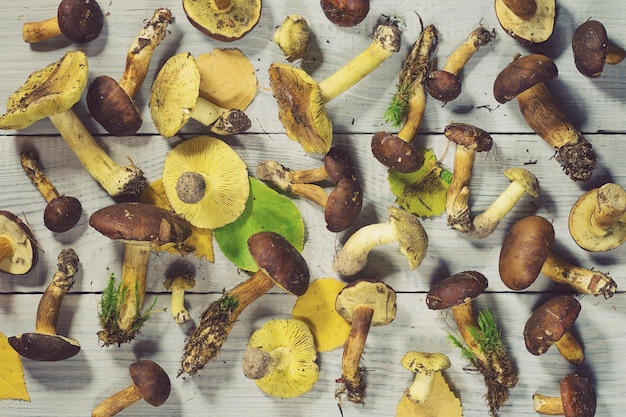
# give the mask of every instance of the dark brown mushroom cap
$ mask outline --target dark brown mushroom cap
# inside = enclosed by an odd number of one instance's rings
[[[104,22],[104,15],[97,1],[93,0],[62,0],[57,10],[58,24],[62,34],[73,42],[80,43],[87,43],[97,38],[100,34],[102,30]]]
[[[38,260],[38,251],[35,238],[31,230],[19,217],[8,211],[0,210],[0,237],[6,236],[11,242],[13,246],[13,254],[0,259],[0,272],[18,275],[22,275],[28,273],[36,264]]]
[[[50,230],[57,233],[61,233],[69,230],[77,224],[82,214],[82,206],[80,202],[77,198],[70,196],[59,196],[48,203],[44,210],[43,217],[45,226]]]
[[[134,101],[118,83],[112,78],[108,76],[98,76],[89,86],[86,97],[87,106],[93,118],[105,128],[110,133],[117,136],[133,135],[142,126],[142,117]]]
[[[338,26],[347,27],[355,26],[365,19],[370,9],[369,0],[321,0],[320,3],[322,10],[327,19]]]
[[[59,335],[31,332],[9,337],[8,341],[12,348],[22,356],[33,360],[42,361],[58,361],[67,359],[76,355],[81,349],[80,343],[74,339]]]
[[[357,280],[348,284],[338,293],[335,303],[335,308],[338,314],[350,322],[352,322],[357,307],[365,307],[373,309],[373,315],[371,321],[371,326],[382,326],[387,324],[394,320],[396,316],[396,294],[393,288],[381,281]]]
[[[489,133],[479,128],[469,124],[463,123],[451,123],[445,127],[444,134],[448,140],[472,150],[476,152],[483,152],[490,151],[493,144],[493,140]]]
[[[516,59],[512,62],[499,73],[494,83],[493,92],[495,98],[498,102],[503,104],[513,99],[520,93],[540,83],[548,81],[558,76],[558,69],[552,60],[546,56],[541,54],[531,54]]]
[[[327,229],[332,232],[339,232],[344,230],[351,226],[361,212],[363,197],[362,189],[358,180],[344,177],[340,179],[336,186],[330,194],[326,203],[324,212]]]
[[[395,134],[387,132],[377,132],[372,136],[371,145],[371,150],[376,159],[384,165],[393,170],[402,173],[410,173],[418,170],[424,165],[424,156],[413,144],[402,139]]]
[[[427,308],[434,310],[440,310],[449,308],[468,303],[484,292],[488,285],[488,280],[484,275],[476,271],[465,271],[452,275],[433,285],[427,294],[426,299]]]
[[[169,243],[181,243],[191,235],[191,226],[187,221],[175,213],[153,205],[133,202],[115,204],[98,210],[91,215],[89,221],[90,225],[104,235],[115,240],[122,240],[129,243],[134,242],[144,242],[159,246]]]
[[[527,350],[534,355],[540,355],[546,352],[550,346],[562,338],[562,337],[573,325],[581,309],[581,305],[576,299],[569,295],[560,295],[552,298],[536,309],[526,323],[523,333]]]
[[[582,24],[575,30],[572,40],[572,46],[575,64],[576,67],[580,73],[588,77],[598,77],[602,73],[608,51],[608,36],[604,25],[598,21],[592,20],[588,20]]]
[[[560,393],[565,417],[594,417],[596,409],[596,393],[594,388],[590,381],[583,377],[577,374],[569,374],[560,381]]]
[[[249,251],[255,262],[263,273],[264,273],[280,287],[286,291],[298,296],[304,294],[308,288],[310,276],[306,261],[293,245],[285,238],[281,235],[277,233],[269,231],[262,231],[254,234],[249,237],[247,242]]]
[[[528,216],[516,222],[508,232],[502,246],[499,258],[499,272],[502,282],[509,288],[515,290],[523,290],[532,284],[540,274],[542,267],[552,250],[555,239],[555,233],[552,223],[540,216]]]
[[[459,76],[450,72],[441,70],[431,72],[427,80],[427,88],[430,95],[434,98],[441,101],[446,102],[454,100],[460,95],[462,88],[461,80]]]
[[[336,184],[343,178],[352,178],[355,174],[355,169],[353,161],[349,153],[343,149],[335,147],[331,147],[324,157],[323,161],[325,170],[329,177],[330,181]]]
[[[159,365],[152,361],[148,360],[140,360],[130,365],[129,369],[130,375],[135,387],[144,400],[153,406],[157,407],[163,404],[169,397],[171,389],[171,383],[168,375]]]

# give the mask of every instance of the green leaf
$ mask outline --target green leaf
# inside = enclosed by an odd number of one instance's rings
[[[388,178],[392,193],[396,196],[396,203],[404,209],[422,218],[432,217],[441,215],[445,210],[447,193],[452,176],[451,172],[441,165],[433,151],[429,149],[420,149],[423,155],[425,160],[424,166],[419,170],[412,173],[405,174],[389,169]]]
[[[250,236],[260,231],[270,231],[280,234],[288,240],[298,251],[302,251],[304,243],[304,223],[300,211],[290,199],[280,194],[257,179],[250,177],[250,195],[243,213],[237,220],[221,228],[214,230],[214,237],[224,255],[239,268],[243,270],[253,272],[258,269],[247,248],[247,241]]]

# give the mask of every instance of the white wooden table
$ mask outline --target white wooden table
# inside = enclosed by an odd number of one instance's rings
[[[569,372],[580,372],[591,380],[598,391],[598,416],[620,416],[626,407],[623,376],[626,341],[622,333],[626,303],[621,287],[626,270],[623,247],[601,255],[585,252],[574,244],[566,228],[569,209],[581,193],[609,181],[626,186],[626,147],[624,66],[609,68],[599,79],[585,79],[574,67],[569,39],[577,25],[591,17],[604,23],[614,44],[626,46],[626,5],[622,2],[574,0],[559,2],[556,32],[546,44],[527,49],[505,34],[497,23],[492,2],[373,0],[367,20],[353,28],[338,28],[324,18],[317,1],[266,1],[259,25],[242,40],[227,44],[210,39],[189,24],[178,1],[113,0],[100,2],[106,14],[105,30],[98,40],[80,47],[89,57],[91,79],[103,73],[116,78],[122,73],[127,47],[156,6],[170,7],[177,19],[165,41],[157,48],[147,80],[137,98],[145,121],[138,135],[120,138],[108,136],[89,116],[83,99],[75,108],[102,146],[119,162],[130,156],[151,181],[160,177],[164,155],[184,137],[207,132],[203,126],[191,121],[177,138],[166,139],[156,134],[147,109],[150,85],[160,64],[177,52],[205,53],[214,48],[237,47],[252,60],[259,82],[258,96],[247,111],[253,123],[249,132],[226,139],[247,162],[252,175],[259,160],[276,159],[293,168],[313,167],[320,157],[306,154],[285,136],[269,86],[268,64],[285,59],[270,38],[285,16],[296,12],[306,18],[315,37],[304,68],[320,81],[369,44],[375,22],[381,14],[400,16],[407,21],[402,50],[365,80],[326,106],[335,128],[335,143],[352,151],[364,186],[364,209],[354,228],[336,235],[326,230],[320,208],[303,199],[293,199],[305,217],[306,239],[304,252],[313,278],[336,277],[331,265],[334,254],[357,227],[385,220],[387,207],[395,203],[386,180],[387,170],[372,157],[369,147],[372,132],[391,129],[381,118],[392,94],[404,56],[420,32],[418,16],[439,30],[439,44],[435,54],[440,65],[479,23],[496,29],[497,38],[474,57],[463,72],[463,92],[457,100],[444,106],[430,98],[417,141],[433,149],[447,167],[452,167],[453,152],[447,152],[443,129],[450,121],[471,123],[492,133],[496,149],[485,158],[477,157],[470,203],[475,214],[485,209],[509,182],[501,173],[508,167],[525,166],[537,176],[542,187],[539,199],[524,197],[491,237],[475,242],[448,228],[444,217],[422,221],[431,240],[427,255],[421,267],[411,272],[394,246],[377,249],[371,256],[366,275],[387,281],[398,293],[398,317],[388,326],[370,330],[362,363],[367,367],[368,392],[365,406],[343,402],[340,410],[334,394],[341,371],[341,349],[319,355],[320,379],[312,391],[296,399],[282,400],[267,396],[242,374],[240,362],[249,335],[270,318],[288,318],[295,298],[276,291],[260,299],[243,314],[216,360],[194,377],[176,377],[185,337],[210,302],[245,278],[216,248],[214,264],[188,256],[196,271],[199,283],[187,298],[194,324],[179,327],[167,313],[154,313],[133,343],[104,348],[98,342],[98,301],[110,270],[119,274],[123,249],[88,226],[88,215],[113,201],[87,174],[48,121],[40,121],[23,131],[1,131],[0,208],[27,217],[44,251],[38,264],[27,276],[0,276],[0,330],[8,336],[33,329],[37,303],[53,273],[60,248],[73,247],[81,258],[80,273],[60,312],[59,332],[80,340],[83,349],[76,357],[56,364],[24,360],[25,377],[32,402],[1,401],[0,414],[8,416],[85,416],[101,400],[129,383],[127,367],[138,358],[156,360],[172,377],[172,396],[157,410],[143,403],[126,410],[122,415],[199,416],[341,416],[391,416],[412,375],[400,366],[400,357],[408,350],[445,352],[453,362],[445,376],[462,402],[465,417],[487,416],[482,377],[466,369],[467,363],[445,337],[456,329],[451,316],[427,310],[424,297],[432,283],[461,270],[478,270],[489,278],[488,293],[477,299],[477,307],[488,307],[496,317],[520,377],[500,416],[534,416],[531,396],[537,392],[558,395],[558,381]],[[557,236],[556,252],[571,262],[609,272],[619,286],[613,299],[578,296],[583,308],[574,330],[588,355],[582,365],[575,367],[560,357],[555,349],[538,358],[525,351],[522,328],[536,304],[563,290],[543,277],[526,291],[511,292],[500,282],[497,266],[500,244],[513,222],[529,214],[543,215],[554,223]],[[548,87],[597,152],[598,166],[590,182],[574,184],[553,159],[553,150],[527,127],[515,102],[499,106],[492,94],[493,79],[515,54],[532,52],[549,54],[559,67],[559,76]],[[3,1],[1,96],[3,100],[23,83],[28,74],[56,60],[76,46],[60,39],[31,47],[20,39],[23,22],[48,18],[56,13],[57,1]],[[78,226],[70,232],[55,235],[45,228],[40,216],[45,204],[20,167],[19,151],[30,148],[37,149],[47,173],[60,191],[80,198],[85,212]],[[158,296],[156,310],[168,306],[169,294],[163,289],[163,274],[176,257],[168,255],[151,257],[146,305]]]

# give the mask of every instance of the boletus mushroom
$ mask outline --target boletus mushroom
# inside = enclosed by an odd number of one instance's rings
[[[321,0],[320,5],[324,14],[328,20],[337,25],[343,27],[350,27],[355,26],[363,21],[369,12],[370,8],[370,0]]]
[[[548,415],[562,415],[566,417],[591,417],[595,416],[597,402],[595,390],[592,383],[586,378],[578,374],[569,374],[560,380],[560,396],[549,396],[541,394],[533,394],[533,408],[538,413]]]
[[[158,407],[165,403],[170,396],[171,388],[171,382],[167,374],[156,362],[149,360],[140,360],[130,364],[129,371],[132,382],[128,387],[117,392],[104,400],[95,407],[92,412],[92,417],[108,417],[116,415],[142,399],[154,407]]]
[[[381,64],[399,50],[401,43],[401,32],[396,23],[389,20],[376,26],[371,44],[352,60],[323,81],[318,83],[302,69],[280,63],[272,63],[269,68],[269,77],[274,97],[278,105],[278,116],[289,138],[300,143],[304,151],[324,154],[329,151],[332,141],[332,125],[324,106],[328,102],[347,90],[373,71]]]
[[[626,51],[622,48],[609,44],[608,36],[605,27],[601,22],[594,20],[588,20],[577,27],[572,38],[572,47],[575,65],[579,72],[588,77],[594,78],[600,76],[603,71],[605,64],[616,65],[623,61],[626,56]]]
[[[241,39],[253,29],[257,24],[260,18],[262,7],[262,0],[183,0],[183,9],[189,21],[194,27],[210,37],[220,41],[229,42]]]
[[[541,273],[557,283],[567,286],[582,294],[602,295],[606,298],[612,297],[617,289],[615,281],[606,274],[592,269],[588,269],[571,264],[555,254],[553,250],[555,239],[555,233],[551,222],[541,216],[534,215],[525,217],[517,221],[508,232],[502,245],[499,260],[499,273],[503,283],[509,288],[515,290],[521,290],[530,286]]]
[[[151,58],[155,49],[165,37],[168,31],[168,25],[174,20],[171,11],[165,8],[158,8],[154,12],[152,17],[146,24],[132,43],[127,53],[125,69],[119,82],[108,76],[103,75],[95,78],[89,86],[86,97],[86,102],[91,115],[110,133],[117,136],[132,135],[142,126],[142,118],[134,99],[145,79]]]
[[[556,150],[556,159],[561,165],[564,171],[574,181],[586,181],[590,179],[596,166],[596,157],[591,144],[584,138],[582,133],[574,127],[566,115],[560,108],[545,83],[557,77],[558,73],[557,67],[551,59],[544,55],[538,54],[531,54],[517,58],[501,71],[496,78],[493,87],[494,98],[499,102],[503,104],[516,98],[521,112],[528,125],[547,143]]]
[[[38,258],[38,249],[36,241],[32,231],[29,226],[18,217],[9,211],[4,210],[0,210],[0,272],[15,275],[23,275],[27,273],[37,264]]]
[[[211,303],[201,316],[200,321],[197,327],[186,340],[179,375],[183,373],[194,375],[218,354],[239,316],[251,303],[269,291],[276,285],[287,292],[297,296],[304,294],[308,287],[310,275],[306,262],[300,253],[282,235],[269,231],[260,231],[249,237],[247,242],[251,256],[257,264],[259,269],[246,280],[223,294],[219,299]]]
[[[0,129],[10,129],[19,130],[27,127],[39,120],[47,116],[87,171],[112,198],[130,200],[136,198],[148,184],[140,168],[133,165],[119,166],[99,145],[71,107],[79,101],[88,79],[88,59],[83,51],[68,51],[61,59],[31,74],[23,85],[8,98],[7,112],[0,117]]]
[[[496,16],[500,24],[507,34],[514,38],[523,44],[537,44],[547,41],[553,33],[556,16],[556,0],[495,0],[495,8]]]
[[[24,23],[22,33],[23,40],[28,43],[38,43],[61,35],[73,42],[81,44],[87,43],[96,39],[100,34],[103,28],[104,22],[104,15],[97,1],[95,0],[61,0],[57,10],[57,16],[41,21]]]
[[[89,219],[89,225],[110,239],[122,241],[124,245],[124,257],[121,275],[121,283],[113,298],[105,300],[113,305],[101,303],[100,323],[102,329],[97,335],[104,345],[119,344],[132,341],[146,320],[141,313],[146,288],[147,268],[150,253],[154,248],[165,249],[182,244],[191,234],[191,225],[176,213],[153,205],[152,204],[134,203],[120,203],[102,208],[92,213]]]
[[[64,296],[74,283],[74,277],[78,270],[79,259],[75,251],[71,249],[62,249],[58,256],[57,269],[51,281],[41,297],[38,307],[34,332],[20,334],[7,338],[11,347],[21,355],[32,360],[45,361],[59,361],[74,357],[80,350],[81,346],[77,340],[57,334],[56,327]]]
[[[336,396],[340,398],[344,393],[349,401],[355,403],[364,403],[366,392],[365,370],[360,365],[361,359],[369,331],[371,326],[383,326],[388,324],[396,318],[396,294],[392,287],[381,281],[356,280],[344,287],[337,296],[335,307],[337,312],[351,323],[351,329],[344,347],[342,358],[342,376],[338,381],[342,386],[336,392]]]

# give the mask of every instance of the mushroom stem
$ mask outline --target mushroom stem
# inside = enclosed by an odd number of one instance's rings
[[[494,35],[492,32],[482,26],[480,26],[473,30],[466,41],[451,53],[442,69],[443,70],[455,75],[458,75],[473,55],[477,52],[480,47],[489,43]]]
[[[195,108],[190,112],[190,117],[202,124],[206,126],[211,126],[212,132],[221,135],[233,134],[242,132],[248,129],[251,123],[247,115],[242,111],[238,109],[229,109],[221,107],[204,98],[198,96]]]
[[[432,388],[433,380],[435,376],[435,372],[416,372],[415,377],[413,381],[409,387],[405,390],[404,394],[412,401],[419,403],[426,401],[430,395]]]
[[[371,307],[363,306],[357,306],[355,310],[349,335],[343,350],[342,363],[342,381],[346,390],[348,400],[355,403],[362,403],[365,394],[364,369],[360,367],[360,362],[371,323],[374,311]]]
[[[399,50],[401,41],[399,28],[394,23],[386,23],[377,26],[371,43],[368,47],[349,62],[330,76],[318,84],[321,94],[321,98],[324,103],[328,102],[347,90],[373,71],[383,62]]]
[[[564,411],[563,404],[561,397],[548,396],[541,394],[534,394],[532,398],[534,411],[541,414],[548,415],[564,415]]]
[[[120,330],[125,333],[135,333],[136,323],[141,311],[145,295],[146,281],[147,265],[150,253],[150,245],[132,244],[125,244],[123,265],[122,266],[122,282],[120,288],[120,293],[125,295],[119,298],[118,310],[119,316],[117,323]]]
[[[487,363],[487,358],[484,353],[472,332],[476,329],[480,329],[475,316],[473,306],[471,302],[462,304],[451,308],[458,329],[467,346],[472,352],[477,360],[483,363]]]
[[[616,65],[622,62],[626,57],[626,49],[612,45],[608,46],[607,54],[605,60],[605,64]]]
[[[74,111],[70,109],[48,117],[87,171],[102,187],[111,197],[116,198],[126,197],[131,198],[139,195],[148,184],[140,169],[133,165],[129,166],[121,166],[114,162],[111,158],[98,144]]]
[[[567,286],[574,289],[579,293],[590,294],[595,296],[602,295],[606,298],[612,297],[617,289],[617,285],[614,280],[604,273],[574,265],[562,259],[551,253],[542,265],[541,272],[549,278],[556,282]]]
[[[44,197],[45,201],[49,203],[56,198],[60,197],[60,193],[58,191],[44,173],[42,168],[34,153],[30,151],[25,151],[20,153],[21,164],[28,177],[43,197]]]
[[[318,168],[304,171],[291,171],[276,161],[270,160],[259,163],[257,167],[257,176],[259,180],[270,182],[282,191],[299,195],[325,208],[328,198],[328,194],[321,186],[314,184],[306,183],[307,180],[315,181],[316,180],[323,180],[329,178],[324,166]],[[324,176],[322,179],[322,172]]]
[[[530,20],[536,13],[537,5],[535,0],[502,0],[505,5],[519,18],[525,20]]]
[[[129,407],[143,398],[134,384],[133,384],[115,393],[98,404],[92,411],[92,417],[108,417],[116,415],[123,410]]]
[[[28,22],[24,23],[22,33],[23,40],[28,43],[37,43],[61,35],[62,33],[58,23],[58,17],[56,16],[45,20],[36,22]]]
[[[554,342],[554,345],[558,350],[564,359],[573,364],[580,364],[584,361],[585,357],[584,350],[580,343],[573,335],[570,331],[566,331],[563,335],[558,341]]]
[[[513,180],[504,191],[486,210],[475,217],[473,221],[473,230],[470,234],[477,238],[485,237],[492,233],[501,221],[515,206],[527,190],[517,182]]]
[[[446,212],[448,216],[448,226],[461,230],[465,229],[471,221],[470,216],[469,203],[468,205],[470,188],[469,187],[476,153],[473,149],[457,144],[456,147],[453,165],[453,174],[447,194],[446,199]]]
[[[353,265],[351,264],[365,265],[370,251],[376,247],[388,244],[397,241],[390,223],[375,223],[364,226],[355,231],[346,242],[335,258],[334,265]],[[342,275],[352,275],[349,270],[335,270]]]
[[[190,319],[190,315],[184,304],[185,290],[181,288],[177,288],[171,290],[171,298],[170,307],[171,313],[176,323],[181,324],[186,322]]]
[[[608,183],[601,186],[597,192],[596,207],[591,215],[590,222],[592,226],[602,231],[606,232],[614,225],[624,219],[626,212],[626,191],[620,186],[614,183]]]

